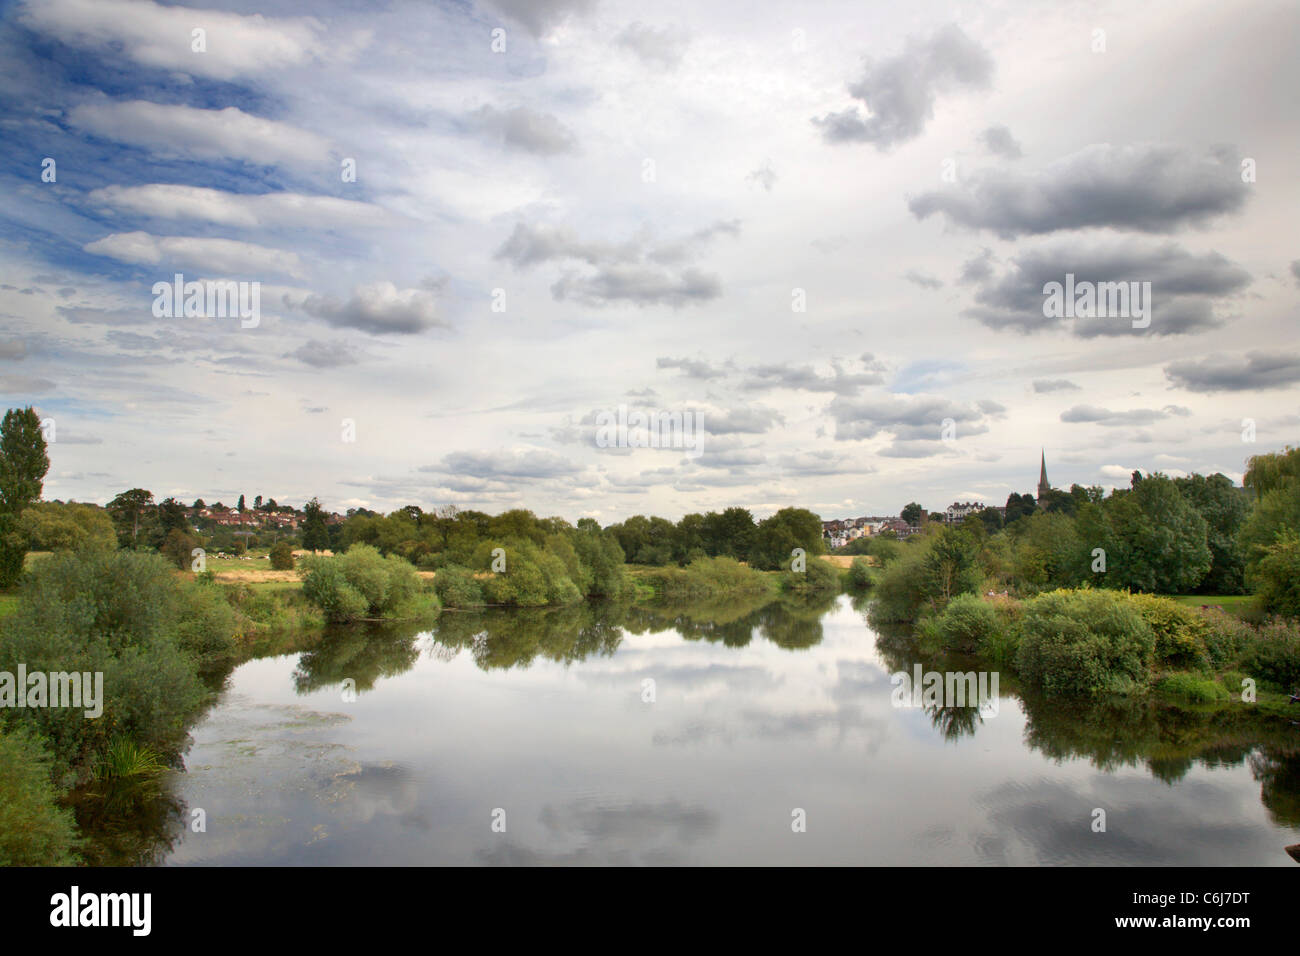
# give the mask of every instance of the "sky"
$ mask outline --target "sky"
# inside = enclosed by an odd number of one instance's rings
[[[913,499],[932,509],[1036,490],[1041,452],[1053,485],[1127,486],[1131,471],[1242,475],[1248,456],[1297,443],[1300,427],[1298,103],[1300,7],[1292,2],[696,3],[581,0],[350,3],[206,2],[200,7],[140,0],[45,0],[0,4],[0,402],[33,407],[51,424],[46,498],[105,502],[124,489],[232,504],[241,495],[386,511],[412,504],[617,520],[746,506],[759,517],[796,505],[830,518],[895,513]],[[1150,283],[1150,318],[1048,314],[1045,287],[1070,275],[1079,283]],[[156,285],[176,276],[257,288],[257,320],[157,308]],[[620,410],[698,424],[654,446],[603,428]]]

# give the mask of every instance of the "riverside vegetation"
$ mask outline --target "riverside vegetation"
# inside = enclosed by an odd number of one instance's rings
[[[278,541],[268,556],[272,571],[296,570],[299,582],[263,579],[227,581],[185,569],[195,536],[176,527],[151,527],[141,513],[38,500],[48,460],[34,412],[11,409],[0,430],[0,568],[12,590],[0,631],[0,671],[102,671],[108,694],[99,720],[66,708],[0,709],[0,864],[97,863],[105,850],[84,840],[86,828],[157,810],[158,779],[181,764],[188,729],[211,706],[224,679],[241,660],[282,649],[310,650],[325,628],[349,627],[349,661],[365,659],[369,622],[438,620],[439,637],[454,646],[460,620],[473,647],[478,608],[502,607],[567,628],[569,610],[602,600],[625,608],[656,607],[685,636],[731,634],[742,643],[768,607],[782,607],[782,647],[820,640],[819,616],[842,585],[873,598],[863,604],[886,649],[913,645],[915,655],[970,655],[1009,672],[1027,694],[1050,700],[1174,699],[1212,710],[1241,707],[1244,687],[1254,686],[1260,711],[1285,710],[1285,694],[1300,683],[1300,450],[1255,457],[1245,477],[1251,504],[1239,507],[1214,479],[1182,486],[1162,475],[1135,475],[1132,488],[1111,494],[1074,496],[1074,510],[1027,515],[993,532],[978,515],[955,527],[931,525],[905,542],[877,538],[842,572],[823,559],[820,519],[807,510],[787,508],[756,524],[745,509],[686,516],[677,523],[641,516],[604,528],[589,518],[571,524],[517,509],[496,516],[445,509],[428,515],[413,506],[390,514],[356,513],[328,533],[316,527],[317,544],[333,539],[339,553],[295,559],[288,541]],[[1207,581],[1223,591],[1254,589],[1245,617],[1194,608],[1150,592],[1199,588]],[[547,637],[541,647],[614,638],[581,630]],[[1107,551],[1107,571],[1091,564],[1096,546]]]

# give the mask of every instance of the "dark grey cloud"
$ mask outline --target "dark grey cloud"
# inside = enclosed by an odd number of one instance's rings
[[[152,316],[151,305],[147,302],[138,309],[108,309],[96,307],[70,307],[62,306],[56,307],[55,311],[66,320],[75,324],[126,325],[157,324],[158,320]]]
[[[1290,265],[1290,270],[1296,280],[1297,284],[1300,285],[1300,259],[1296,259]]]
[[[778,411],[761,406],[746,406],[727,410],[721,414],[706,411],[700,412],[705,431],[712,435],[718,435],[740,433],[757,434],[769,431],[776,425],[785,423],[785,418]]]
[[[747,371],[748,377],[742,387],[748,390],[761,390],[777,388],[784,388],[841,395],[853,395],[862,387],[883,384],[888,366],[882,361],[877,359],[870,353],[865,353],[860,359],[862,371],[846,370],[841,362],[832,359],[830,376],[822,375],[811,365],[771,364],[751,367]]]
[[[327,342],[311,339],[287,355],[313,367],[320,368],[334,368],[358,363],[358,359],[355,350],[340,342]]]
[[[1164,369],[1165,375],[1176,386],[1196,392],[1242,391],[1256,389],[1270,389],[1290,387],[1300,382],[1300,354],[1252,351],[1240,356],[1215,355],[1199,360],[1191,359],[1172,363]]]
[[[416,470],[425,473],[452,475],[481,479],[541,479],[569,477],[580,473],[583,469],[561,455],[541,449],[525,449],[506,451],[464,451],[448,453],[438,465],[422,466]]]
[[[674,358],[661,356],[656,359],[656,366],[660,369],[677,369],[686,377],[703,380],[707,380],[724,376],[726,373],[722,368],[716,367],[704,360],[684,358]]]
[[[889,58],[867,62],[862,77],[849,87],[849,94],[867,107],[867,115],[857,105],[813,119],[827,141],[833,143],[868,142],[883,151],[894,145],[918,137],[932,117],[937,94],[958,88],[985,89],[989,87],[993,71],[993,61],[987,51],[954,24],[939,29],[927,39],[910,38],[901,54]]]
[[[1171,405],[1158,409],[1136,409],[1116,411],[1101,407],[1079,404],[1061,413],[1060,420],[1066,423],[1088,423],[1111,427],[1142,425],[1147,425],[1174,417],[1186,417],[1191,415],[1191,410],[1184,407]]]
[[[436,327],[448,327],[448,323],[439,316],[436,294],[426,288],[397,289],[390,281],[355,288],[348,300],[344,301],[331,296],[311,295],[302,304],[303,311],[336,327],[354,329],[376,335],[397,334],[415,334]]]
[[[1080,390],[1080,386],[1068,380],[1062,379],[1055,379],[1051,380],[1043,379],[1033,381],[1033,389],[1035,393],[1047,393],[1059,391],[1076,390]]]
[[[581,16],[590,12],[596,7],[596,0],[489,0],[489,6],[520,23],[535,37],[543,36],[572,16]]]
[[[992,275],[978,284],[973,305],[964,312],[991,328],[1029,332],[1048,329],[1069,329],[1074,335],[1086,338],[1107,335],[1178,335],[1202,331],[1221,324],[1212,307],[1223,298],[1243,290],[1251,281],[1250,274],[1217,252],[1194,254],[1171,242],[1155,244],[1148,240],[1122,239],[1050,240],[1026,249],[1012,258],[1010,267],[1000,275]],[[1045,285],[1051,282],[1063,283],[1067,274],[1075,275],[1075,283],[1151,282],[1152,314],[1149,328],[1135,330],[1128,318],[1111,317],[1084,319],[1055,318],[1044,315]]]
[[[470,127],[488,135],[506,147],[541,155],[553,155],[576,151],[578,141],[572,131],[553,115],[535,111],[523,106],[500,110],[486,104],[468,116]]]
[[[721,283],[717,276],[692,268],[673,274],[664,270],[635,265],[613,265],[593,276],[564,275],[551,286],[552,297],[558,301],[572,300],[588,306],[601,307],[624,301],[640,306],[667,305],[677,308],[714,299],[721,295]]]
[[[993,275],[993,264],[995,260],[992,250],[986,247],[977,255],[967,260],[963,264],[961,273],[956,281],[960,284],[966,284],[983,282]]]
[[[887,432],[894,442],[879,454],[889,457],[926,457],[947,452],[953,443],[944,441],[945,424],[952,423],[954,441],[988,431],[987,420],[990,413],[974,405],[967,405],[940,397],[881,394],[852,398],[836,395],[826,410],[835,422],[835,440],[856,440],[873,438]]]
[[[23,359],[27,353],[26,343],[20,339],[11,340],[0,342],[0,360],[4,360],[15,361]]]
[[[11,395],[25,395],[50,391],[56,387],[56,383],[44,378],[28,375],[0,375],[0,394]]]
[[[909,210],[920,220],[939,213],[953,225],[992,232],[1003,238],[1092,227],[1110,227],[1150,233],[1166,233],[1186,225],[1203,225],[1214,217],[1241,211],[1249,194],[1236,166],[1223,152],[1201,155],[1180,147],[1154,145],[1116,146],[1095,143],[1034,173],[1002,167],[976,171],[948,189],[925,193],[908,201]]]
[[[689,36],[685,31],[674,26],[654,27],[635,21],[617,35],[615,42],[634,53],[649,66],[672,69],[679,64],[689,43]]]
[[[996,125],[983,130],[978,139],[988,152],[1008,159],[1019,159],[1023,154],[1020,144],[1016,141],[1007,126]]]
[[[917,270],[908,270],[903,277],[908,281],[924,289],[933,290],[944,287],[944,282],[936,277],[921,272]]]
[[[698,255],[718,236],[739,234],[738,220],[719,221],[682,237],[658,242],[645,230],[633,238],[619,243],[582,240],[573,229],[564,226],[530,225],[520,221],[494,256],[522,269],[550,262],[583,263],[596,271],[583,273],[567,268],[550,289],[556,301],[570,300],[597,307],[627,302],[637,305],[669,305],[675,308],[707,301],[721,296],[721,283],[718,276],[685,264]]]

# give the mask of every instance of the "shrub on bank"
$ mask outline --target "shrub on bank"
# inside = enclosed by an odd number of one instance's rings
[[[1178,603],[1168,598],[1150,594],[1139,593],[1128,595],[1129,604],[1140,614],[1155,635],[1155,656],[1157,660],[1182,668],[1202,669],[1210,663],[1205,640],[1209,627],[1204,618],[1197,610]]]
[[[759,593],[773,590],[773,581],[766,575],[742,564],[733,558],[719,556],[711,558],[696,558],[684,568],[663,568],[650,573],[644,579],[660,598],[708,597],[731,593]]]
[[[344,554],[331,557],[306,557],[300,564],[304,595],[322,610],[330,622],[347,622],[365,618],[390,618],[410,615],[420,610],[421,583],[412,564],[395,555],[383,557],[373,545],[355,544]],[[430,610],[436,609],[437,598],[433,596],[431,604]]]
[[[163,753],[175,753],[188,721],[208,696],[199,671],[233,657],[235,616],[216,590],[181,577],[160,555],[129,551],[56,553],[37,564],[25,578],[16,612],[5,621],[0,643],[0,670],[15,673],[20,663],[30,672],[103,673],[102,715],[92,720],[83,715],[87,707],[51,707],[10,709],[5,717],[10,728],[20,723],[43,736],[50,750],[57,779],[87,775],[116,736],[126,737]]]
[[[35,735],[23,729],[12,729],[0,733],[0,866],[35,866],[68,865],[75,863],[77,841],[73,812],[58,805],[59,794],[51,781],[51,759]]]
[[[805,557],[806,564],[803,572],[788,570],[781,572],[780,585],[783,590],[795,592],[815,592],[838,591],[840,584],[839,571],[830,563],[818,557]]]
[[[864,557],[856,557],[851,563],[846,574],[847,583],[849,587],[862,590],[871,588],[874,583],[871,568]]]
[[[994,605],[975,594],[963,594],[955,598],[937,615],[924,619],[920,626],[921,637],[925,643],[937,650],[945,650],[963,653],[975,653],[985,651],[1002,625]]]
[[[1156,685],[1156,690],[1161,694],[1194,703],[1213,703],[1229,699],[1229,691],[1220,683],[1195,673],[1183,672],[1175,672],[1164,675]]]
[[[448,564],[437,571],[434,582],[436,591],[441,602],[445,607],[465,608],[482,606],[485,602],[481,587],[470,571],[457,565]]]
[[[1109,692],[1128,692],[1146,686],[1155,652],[1156,636],[1125,594],[1093,590],[1058,590],[1040,595],[1022,603],[1016,666],[1022,678],[1049,696],[1094,696]]]

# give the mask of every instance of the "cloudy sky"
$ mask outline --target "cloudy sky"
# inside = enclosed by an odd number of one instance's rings
[[[1054,484],[1125,484],[1132,469],[1241,475],[1246,456],[1300,439],[1298,117],[1300,8],[1291,2],[863,3],[629,3],[612,0],[320,3],[308,18],[292,3],[45,0],[4,4],[0,30],[0,402],[34,406],[56,424],[45,496],[102,502],[124,488],[231,503],[240,493],[386,510],[410,503],[617,519],[746,505],[760,515],[796,504],[830,517],[895,512],[913,498],[933,509],[1035,488],[1041,447]],[[1122,317],[1047,318],[1042,287],[1069,274],[1088,282],[1151,282],[1152,319],[1145,329]],[[154,284],[175,276],[260,283],[261,319],[154,314]],[[596,423],[618,408],[694,415],[704,424],[698,455],[675,448],[602,448]]]

